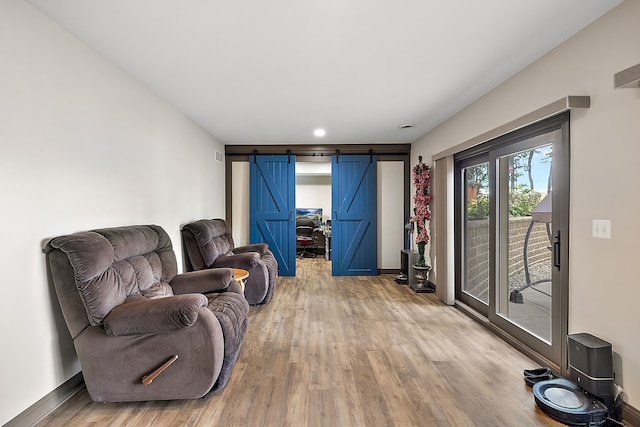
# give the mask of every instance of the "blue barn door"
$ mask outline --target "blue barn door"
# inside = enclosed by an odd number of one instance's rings
[[[255,155],[250,157],[250,243],[267,243],[277,259],[280,276],[295,276],[296,261],[295,232],[295,155]]]
[[[377,155],[333,155],[332,160],[332,276],[377,275]]]

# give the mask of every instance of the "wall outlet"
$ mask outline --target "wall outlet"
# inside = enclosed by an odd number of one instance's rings
[[[611,239],[611,220],[598,220],[594,219],[592,222],[592,234],[594,238],[607,239]]]

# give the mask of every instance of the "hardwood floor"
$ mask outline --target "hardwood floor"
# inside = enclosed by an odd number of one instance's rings
[[[269,305],[251,308],[248,329],[240,356],[227,386],[220,394],[189,401],[122,403],[93,403],[84,389],[40,422],[38,426],[102,425],[135,426],[500,426],[562,426],[537,409],[531,391],[523,381],[522,370],[536,367],[533,362],[456,309],[442,304],[434,294],[416,294],[407,287],[395,284],[393,274],[374,277],[331,277],[330,263],[321,258],[298,260],[296,277],[279,277],[275,297]]]

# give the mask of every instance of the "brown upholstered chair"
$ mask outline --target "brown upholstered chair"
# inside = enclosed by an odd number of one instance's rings
[[[55,238],[47,243],[45,250],[56,292],[81,365],[87,390],[94,401],[142,401],[199,398],[211,391],[220,391],[227,382],[237,359],[246,328],[249,307],[230,269],[209,270],[178,275],[176,259],[169,236],[161,227],[152,225],[100,229]],[[155,369],[168,365],[163,372]]]
[[[243,269],[249,271],[249,276],[245,282],[245,297],[250,305],[267,304],[272,298],[275,291],[278,272],[278,264],[273,254],[266,243],[252,244],[239,247],[235,247],[230,228],[224,219],[202,219],[183,226],[181,231],[186,260],[185,264],[188,271],[196,271],[204,269],[226,267]]]

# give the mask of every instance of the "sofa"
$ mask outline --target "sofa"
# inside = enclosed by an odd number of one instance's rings
[[[241,348],[247,325],[248,304],[230,268],[177,274],[177,263],[170,239],[164,229],[154,224],[99,229],[53,238],[44,248],[51,278],[80,362],[87,390],[93,401],[111,402],[185,399],[198,398],[223,389],[231,374]]]
[[[185,225],[181,229],[185,258],[185,266],[188,271],[196,271],[214,268],[238,268],[248,271],[249,275],[245,282],[245,296],[250,305],[266,304],[272,299],[275,291],[278,272],[278,264],[273,254],[266,243],[253,244],[236,247],[231,232],[229,224],[223,219],[202,219]]]

